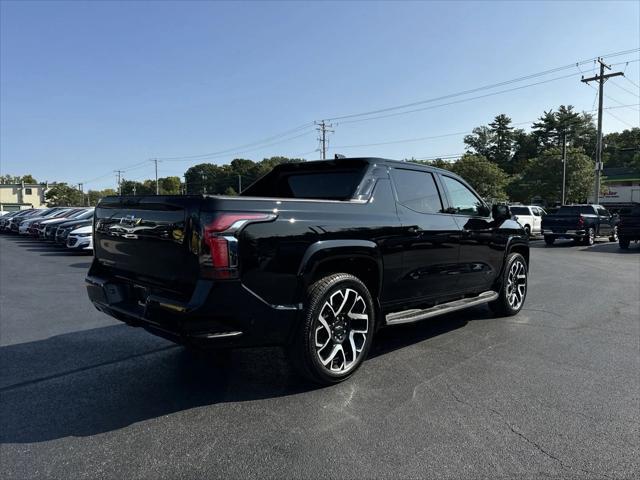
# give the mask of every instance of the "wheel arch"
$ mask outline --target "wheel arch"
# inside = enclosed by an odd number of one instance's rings
[[[382,259],[377,246],[374,242],[363,240],[328,240],[326,241],[319,241],[309,246],[301,262],[298,272],[300,289],[298,298],[302,298],[308,287],[317,280],[329,274],[336,273],[348,273],[357,277],[367,286],[375,302],[380,303],[378,298],[382,287],[382,274],[383,270]]]

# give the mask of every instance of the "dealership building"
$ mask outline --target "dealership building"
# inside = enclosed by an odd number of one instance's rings
[[[15,184],[0,184],[0,212],[6,212],[19,210],[29,208],[41,208],[46,206],[45,194],[49,188],[49,184],[32,184],[19,183]]]
[[[603,192],[600,198],[600,204],[609,208],[614,209],[626,206],[634,202],[640,203],[640,170],[623,167],[619,168],[605,168],[603,172],[604,178],[602,182],[602,186]],[[593,197],[589,200],[593,201]]]

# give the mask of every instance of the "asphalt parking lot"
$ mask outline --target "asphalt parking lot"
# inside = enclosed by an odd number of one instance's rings
[[[258,477],[363,478],[394,477],[465,478],[637,478],[640,474],[640,246],[623,251],[610,242],[588,247],[562,243],[547,249],[539,241],[532,244],[530,286],[524,310],[516,318],[492,318],[486,307],[380,332],[369,358],[354,378],[340,385],[319,389],[301,382],[290,372],[279,349],[236,350],[223,362],[198,359],[176,346],[138,329],[125,326],[94,310],[85,296],[83,279],[92,257],[73,254],[27,239],[2,235],[0,239],[0,388],[1,404],[0,455],[2,478],[147,478]]]

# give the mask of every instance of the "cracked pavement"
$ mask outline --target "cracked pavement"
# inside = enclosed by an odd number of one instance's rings
[[[300,382],[287,367],[281,350],[274,348],[236,351],[224,358],[196,359],[180,347],[121,324],[94,310],[84,294],[83,279],[91,257],[72,255],[27,239],[2,236],[0,240],[0,471],[1,478],[293,478],[542,478],[640,478],[640,246],[623,253],[615,244],[599,243],[589,248],[562,242],[551,248],[532,243],[530,285],[525,309],[516,317],[492,318],[486,306],[384,331],[375,338],[371,356],[351,381],[321,389]]]

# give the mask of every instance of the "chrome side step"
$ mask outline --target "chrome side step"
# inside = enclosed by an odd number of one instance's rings
[[[466,298],[438,305],[425,309],[414,309],[391,313],[386,315],[385,320],[387,325],[393,325],[410,323],[464,309],[470,307],[486,303],[498,299],[499,293],[492,291],[486,291],[475,297]]]

